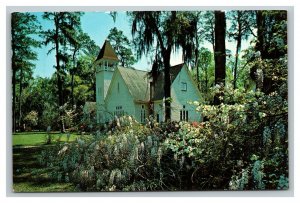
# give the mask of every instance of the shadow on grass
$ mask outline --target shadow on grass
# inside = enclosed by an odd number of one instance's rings
[[[45,168],[38,163],[38,157],[42,150],[53,147],[53,145],[42,145],[38,146],[14,146],[13,149],[13,191],[16,192],[75,192],[75,186],[71,184],[67,183],[62,183],[56,182],[47,177],[46,173],[49,170]],[[39,170],[38,174],[33,171]]]

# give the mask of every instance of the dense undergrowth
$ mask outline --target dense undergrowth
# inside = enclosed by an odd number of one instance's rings
[[[171,191],[180,190],[248,190],[271,189],[288,189],[288,126],[287,89],[284,82],[278,90],[267,95],[259,91],[247,91],[217,88],[214,92],[222,92],[221,105],[206,105],[194,102],[195,107],[208,121],[198,123],[174,122],[160,124],[148,119],[147,125],[142,125],[134,121],[129,115],[117,119],[102,131],[95,132],[93,137],[85,139],[79,138],[76,142],[57,145],[54,149],[42,152],[40,159],[41,164],[50,169],[50,177],[57,181],[74,183],[83,191],[154,191],[167,190]]]

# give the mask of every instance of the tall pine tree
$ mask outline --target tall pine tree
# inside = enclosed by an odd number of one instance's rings
[[[38,22],[36,16],[29,13],[21,13],[17,12],[11,14],[11,31],[12,65],[12,89],[13,93],[12,97],[13,101],[12,104],[12,108],[13,122],[12,120],[13,128],[13,132],[15,132],[17,125],[17,101],[18,99],[18,108],[19,112],[18,119],[19,129],[22,122],[22,93],[23,89],[27,82],[26,80],[31,78],[33,73],[32,69],[35,67],[34,60],[37,60],[37,54],[34,48],[40,47],[40,43],[35,37],[34,39],[34,34],[38,34],[40,30],[40,27]],[[17,98],[17,92],[16,94],[17,82],[19,86],[19,94]]]
[[[50,21],[54,22],[54,29],[50,29],[44,32],[45,43],[46,45],[51,44],[53,45],[49,52],[55,51],[56,57],[56,72],[58,92],[58,104],[61,108],[64,104],[65,100],[63,93],[63,87],[64,67],[61,62],[66,63],[66,57],[64,51],[65,46],[69,43],[70,44],[76,44],[76,38],[75,40],[76,32],[80,26],[80,16],[83,14],[79,12],[46,12],[43,14],[43,18]],[[62,133],[64,130],[64,124],[61,118],[60,125],[60,129]]]
[[[226,56],[225,43],[226,27],[226,23],[225,12],[221,11],[215,11],[215,48],[214,52],[215,64],[215,84],[221,86],[225,86],[226,68]],[[214,99],[214,104],[220,104],[220,100],[218,95],[216,95]]]

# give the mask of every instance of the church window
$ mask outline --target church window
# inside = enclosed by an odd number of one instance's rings
[[[116,106],[116,111],[115,109],[114,116],[115,116],[119,117],[124,116],[124,109],[123,111],[122,106]]]
[[[108,61],[105,61],[105,65],[104,68],[106,72],[108,69]]]
[[[185,105],[183,105],[183,107],[180,111],[180,121],[187,121],[189,120],[188,116],[189,118],[188,112],[189,111],[185,109]]]
[[[188,123],[189,118],[188,120],[188,110],[185,111],[186,115],[185,118]]]
[[[142,105],[141,108],[141,123],[145,123],[146,119],[146,111],[144,107],[144,105]]]
[[[181,90],[183,91],[187,91],[187,83],[185,82],[181,82]]]

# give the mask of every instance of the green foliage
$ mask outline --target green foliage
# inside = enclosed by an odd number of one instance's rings
[[[29,112],[25,117],[24,120],[29,126],[33,126],[32,127],[37,125],[38,123],[38,113],[34,111]]]
[[[105,133],[96,132],[92,140],[78,139],[76,143],[60,146],[56,150],[44,154],[42,159],[52,171],[52,177],[63,182],[70,181],[76,184],[80,184],[81,190],[94,191],[133,191],[156,190],[226,190],[273,189],[284,188],[288,185],[287,146],[287,114],[269,109],[264,109],[269,105],[284,105],[276,94],[266,95],[261,92],[245,92],[238,90],[216,88],[215,92],[223,92],[221,101],[225,102],[217,106],[199,104],[199,102],[194,102],[198,109],[209,121],[198,123],[177,122],[160,124],[150,121],[143,127],[128,117],[117,119],[114,126],[109,127]],[[226,102],[234,102],[230,105]]]
[[[29,13],[24,13],[16,12],[11,14],[11,32],[12,66],[12,109],[12,116],[13,132],[15,132],[17,127],[20,129],[23,124],[23,115],[25,115],[29,112],[22,114],[24,101],[23,93],[23,89],[27,87],[32,79],[33,69],[35,65],[33,61],[37,60],[37,55],[36,48],[40,47],[40,42],[36,39],[36,35],[39,33],[40,29],[39,23],[37,20],[36,16]],[[17,116],[17,111],[19,112]]]
[[[66,102],[64,105],[59,108],[60,114],[60,121],[61,119],[63,123],[65,128],[73,128],[75,125],[74,121],[77,115],[76,110],[76,106],[70,109],[69,107],[68,109],[68,105]]]
[[[124,67],[132,67],[133,64],[136,63],[136,60],[130,48],[131,44],[129,40],[123,33],[123,31],[119,30],[115,27],[111,29],[109,34],[108,37],[107,37],[115,51],[120,61],[120,65],[121,65]]]
[[[253,165],[252,171],[253,177],[255,188],[256,189],[265,189],[265,185],[263,181],[263,179],[265,175],[263,172],[263,166],[264,168],[263,162],[262,162],[258,160],[256,160]]]
[[[202,20],[203,19],[201,32],[203,33],[205,40],[211,43],[214,48],[215,45],[215,39],[214,32],[215,22],[214,24],[215,19],[214,12],[212,11],[204,11]]]
[[[95,131],[93,139],[78,139],[75,143],[58,146],[53,150],[43,153],[41,159],[51,172],[51,177],[58,181],[69,182],[80,185],[81,189],[85,191],[134,191],[157,190],[238,190],[283,189],[288,188],[288,157],[287,114],[288,110],[286,80],[282,78],[276,82],[277,90],[268,94],[262,92],[242,89],[233,90],[231,86],[227,87],[216,86],[210,89],[211,95],[220,95],[221,105],[203,104],[197,101],[193,102],[196,108],[207,121],[199,123],[174,122],[158,124],[151,119],[143,126],[134,121],[131,117],[123,117],[106,126],[104,131]],[[285,71],[284,66],[280,64],[281,72]]]
[[[199,67],[197,68],[200,68],[199,81],[200,83],[199,88],[200,92],[201,92],[205,93],[203,94],[204,96],[208,94],[209,94],[210,86],[211,88],[214,84],[214,77],[215,77],[214,73],[214,69],[213,54],[206,48],[201,48],[199,51]]]
[[[45,131],[48,126],[51,126],[52,129],[57,129],[59,125],[58,120],[59,122],[59,112],[57,111],[57,107],[56,105],[52,105],[48,103],[45,103],[45,108],[42,113],[42,120],[41,124],[44,128]]]
[[[204,100],[191,102],[204,120],[192,123],[182,122],[157,123],[151,118],[142,126],[129,116],[117,118],[108,124],[98,125],[91,119],[79,123],[82,108],[76,108],[65,103],[57,103],[55,93],[60,91],[57,83],[58,77],[64,77],[62,90],[67,101],[74,96],[74,104],[81,106],[85,101],[94,99],[95,91],[94,71],[91,67],[99,49],[93,42],[89,40],[80,54],[85,53],[77,57],[74,49],[74,64],[70,63],[70,57],[65,49],[68,41],[76,49],[79,37],[73,29],[67,30],[70,21],[78,22],[80,15],[72,15],[68,13],[45,13],[44,18],[60,21],[59,46],[58,63],[62,68],[50,79],[38,79],[26,86],[18,85],[15,90],[22,90],[22,101],[26,110],[23,110],[28,122],[38,123],[43,128],[50,126],[57,130],[61,122],[65,127],[76,129],[77,125],[89,125],[92,136],[79,136],[74,143],[57,142],[57,145],[42,152],[39,161],[47,170],[47,174],[52,180],[77,185],[82,191],[147,191],[170,190],[257,190],[289,189],[288,159],[288,102],[287,79],[286,13],[281,11],[265,11],[261,13],[263,22],[259,27],[258,36],[243,53],[243,58],[237,58],[241,44],[237,44],[236,58],[227,63],[225,86],[213,85],[215,72],[212,53],[205,48],[194,47],[195,36],[215,44],[213,12],[196,13],[190,12],[158,12],[131,12],[132,27],[138,56],[152,53],[155,46],[156,61],[159,55],[167,68],[172,50],[182,47],[184,58],[193,60],[193,50],[199,50],[199,83]],[[255,29],[254,17],[250,16],[249,22],[251,26],[245,24],[248,20],[238,23],[234,12],[232,26],[229,30],[232,38],[238,40],[246,39],[250,32]],[[122,51],[122,40],[129,46],[121,31],[112,28],[110,38],[116,41],[115,48]],[[46,43],[55,44],[54,31],[45,32]],[[240,36],[235,27],[239,24],[248,30]],[[55,141],[69,140],[70,136],[52,136]],[[196,29],[200,20],[199,15],[204,17],[202,26]],[[215,97],[220,101],[220,105],[211,105]],[[67,23],[61,16],[69,17]],[[122,53],[131,57],[132,53],[128,52]],[[259,48],[261,38],[264,45]],[[66,70],[70,70],[68,76]],[[231,85],[234,80],[236,84]]]
[[[289,179],[283,175],[281,175],[278,182],[278,186],[277,189],[288,189],[289,187]]]
[[[68,65],[69,60],[68,45],[73,46],[73,62],[75,65],[75,58],[76,52],[80,49],[82,44],[89,37],[85,34],[80,32],[81,30],[81,25],[80,16],[83,14],[80,12],[46,12],[42,15],[44,19],[53,22],[55,28],[43,31],[42,35],[44,38],[44,44],[47,45],[51,44],[52,46],[48,52],[49,53],[55,50],[56,67],[55,65],[56,70],[58,101],[58,106],[63,106],[65,102],[64,93],[63,87],[64,87],[65,70]],[[63,133],[64,127],[61,119],[60,121],[60,129]],[[73,94],[72,90],[71,104],[74,105]],[[73,91],[73,79],[71,85]],[[82,42],[78,43],[80,39]]]
[[[12,67],[13,71],[18,71],[23,70],[23,75],[26,72],[30,72],[30,78],[32,75],[32,69],[34,65],[32,61],[37,59],[37,54],[34,50],[34,48],[40,47],[40,42],[33,37],[34,35],[39,33],[40,27],[38,22],[36,16],[29,13],[24,13],[16,12],[12,14],[11,22],[12,24],[12,28],[11,32],[12,38],[12,49],[13,53],[12,58]],[[20,75],[20,78],[25,76]],[[21,78],[17,79],[22,80]]]

